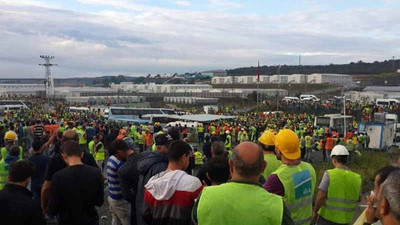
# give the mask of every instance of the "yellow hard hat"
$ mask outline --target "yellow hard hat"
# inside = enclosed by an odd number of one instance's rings
[[[260,136],[261,137],[257,140],[261,143],[268,146],[273,146],[275,145],[274,141],[275,143],[275,135],[270,131],[266,131]]]
[[[299,141],[298,137],[292,130],[286,129],[282,129],[275,137],[275,145],[278,150],[282,153],[282,155],[288,159],[292,159],[292,160],[300,158],[300,154]]]
[[[18,139],[17,134],[13,131],[9,131],[5,133],[4,139],[7,140],[12,140],[17,141]]]

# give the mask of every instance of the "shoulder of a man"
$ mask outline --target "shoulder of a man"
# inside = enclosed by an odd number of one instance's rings
[[[56,155],[48,159],[47,166],[45,174],[45,180],[51,180],[55,173],[66,167],[66,166],[65,162],[61,159],[61,154],[56,154]]]

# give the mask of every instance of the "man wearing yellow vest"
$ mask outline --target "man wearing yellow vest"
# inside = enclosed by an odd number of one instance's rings
[[[226,134],[225,144],[224,145],[226,150],[229,151],[231,149],[232,145],[232,139],[230,133],[230,131],[228,130],[225,132]]]
[[[80,148],[82,151],[86,151],[87,147],[87,139],[85,130],[85,126],[78,126],[76,131],[78,135],[79,140],[79,144]]]
[[[269,176],[266,182],[263,186],[268,192],[282,196],[290,211],[295,225],[308,225],[311,223],[312,215],[312,203],[314,190],[316,182],[316,174],[314,168],[309,163],[303,162],[299,159],[300,157],[299,140],[296,134],[292,130],[284,129],[279,132],[275,137],[276,154],[277,158],[281,160],[283,164],[274,172]]]
[[[318,222],[316,224],[323,225],[328,224],[332,225],[339,224],[349,224],[351,223],[357,207],[358,200],[360,199],[361,181],[361,177],[359,174],[349,171],[345,165],[347,161],[349,154],[348,150],[343,145],[338,145],[333,148],[331,154],[332,162],[335,168],[327,171],[325,173],[320,184],[313,215],[313,220]]]
[[[204,129],[203,125],[199,123],[197,129],[198,144],[201,146],[204,141]]]
[[[275,142],[274,144],[275,139],[275,135],[270,131],[265,131],[260,137],[258,140],[259,144],[263,151],[264,156],[264,160],[266,163],[266,167],[263,173],[264,178],[267,179],[270,174],[279,168],[282,164],[283,163],[279,160],[278,160],[275,154]]]
[[[103,136],[99,134],[94,137],[94,145],[93,149],[94,153],[94,157],[97,165],[100,169],[102,172],[103,168],[103,163],[105,159],[105,150],[104,145],[102,142]]]
[[[16,162],[21,159],[19,159],[20,148],[17,146],[15,145],[11,147],[9,152],[8,155],[0,160],[0,189],[1,191],[7,182],[8,177],[9,173],[9,169],[11,164]]]
[[[290,214],[281,197],[267,192],[260,187],[258,182],[261,174],[265,167],[265,163],[262,151],[258,145],[250,142],[244,142],[235,147],[233,151],[233,155],[229,162],[232,179],[227,183],[215,186],[205,187],[195,204],[193,208],[192,215],[193,222],[200,225],[207,224],[221,224],[238,225],[247,224],[256,225],[267,224],[272,225],[293,224],[293,220],[290,218]],[[251,209],[251,214],[248,210]]]
[[[198,172],[200,168],[203,164],[203,154],[200,152],[199,152],[197,148],[194,148],[193,156],[194,158],[195,163],[195,167],[193,171],[193,175],[197,175]]]
[[[9,131],[5,133],[4,139],[5,143],[5,147],[1,148],[1,159],[5,159],[7,157],[9,150],[10,152],[11,147],[18,144],[18,139],[17,134],[13,131]],[[23,148],[21,147],[19,147],[20,151],[19,152],[19,159],[23,159]]]

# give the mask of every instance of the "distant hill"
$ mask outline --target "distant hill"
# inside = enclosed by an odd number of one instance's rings
[[[400,60],[386,60],[382,62],[376,61],[372,63],[366,63],[361,61],[357,62],[352,62],[348,64],[341,64],[319,65],[306,65],[302,66],[294,65],[281,65],[280,67],[275,65],[273,66],[260,66],[260,74],[266,75],[281,74],[301,74],[324,73],[347,74],[371,74],[390,73],[395,72],[396,69],[400,69]],[[257,67],[242,67],[244,68],[239,68],[227,70],[227,74],[232,76],[239,75],[257,75]]]

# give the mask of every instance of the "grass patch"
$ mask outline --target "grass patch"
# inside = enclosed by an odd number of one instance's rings
[[[398,150],[395,152],[390,152],[392,153],[387,152],[367,151],[360,151],[362,155],[358,157],[354,157],[352,161],[348,163],[347,167],[348,166],[350,170],[361,175],[362,177],[362,192],[363,194],[373,189],[374,185],[373,183],[374,179],[375,172],[379,169],[386,166],[391,165],[396,162],[400,155]],[[332,162],[323,162],[313,167],[316,169],[317,181],[316,192],[318,191],[318,187],[321,180],[325,171],[333,168]]]

